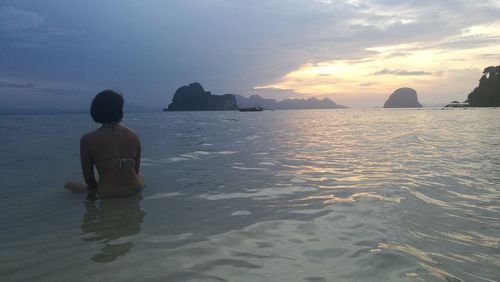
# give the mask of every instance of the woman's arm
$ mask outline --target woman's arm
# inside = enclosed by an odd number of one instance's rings
[[[140,169],[141,153],[141,146],[139,138],[137,141],[137,146],[135,160],[135,168],[136,174],[140,175],[139,174]]]
[[[96,190],[98,186],[97,182],[95,178],[94,169],[93,167],[94,163],[92,159],[89,146],[82,136],[80,143],[80,148],[81,166],[84,179],[86,183],[89,187],[89,189],[94,190]]]

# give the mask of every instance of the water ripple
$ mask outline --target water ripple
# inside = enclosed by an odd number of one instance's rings
[[[500,163],[498,110],[482,109],[462,111],[387,110],[376,109],[336,111],[267,111],[254,115],[232,112],[195,112],[132,114],[124,122],[139,132],[143,146],[142,170],[147,184],[142,202],[125,204],[97,202],[94,207],[79,195],[61,193],[60,185],[69,179],[80,179],[78,141],[82,132],[92,129],[87,116],[6,117],[0,121],[1,151],[0,207],[1,241],[0,275],[3,280],[69,280],[232,281],[236,278],[243,281],[498,281],[500,274],[500,177],[498,173]]]

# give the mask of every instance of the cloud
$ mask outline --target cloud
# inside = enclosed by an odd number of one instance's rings
[[[412,71],[396,69],[392,70],[388,69],[383,69],[372,74],[375,75],[387,75],[406,76],[420,76],[433,75],[433,73],[432,72],[422,71]]]
[[[48,26],[44,23],[46,22],[45,18],[36,12],[9,7],[4,7],[0,9],[0,47],[4,46],[15,49],[30,49],[47,47],[48,44],[65,36],[79,34],[74,30],[67,28]]]
[[[500,11],[498,1],[368,0],[270,0],[266,1],[188,0],[151,0],[146,3],[132,0],[112,1],[89,0],[75,1],[53,0],[50,5],[41,5],[38,0],[8,1],[17,7],[0,8],[0,70],[38,81],[42,79],[73,82],[87,89],[118,88],[131,95],[131,99],[151,105],[168,102],[177,87],[197,80],[214,93],[252,93],[255,86],[272,86],[284,81],[288,74],[309,65],[347,61],[352,64],[342,72],[352,72],[352,76],[340,80],[338,72],[316,72],[310,76],[293,77],[298,83],[281,85],[283,89],[292,89],[306,95],[316,95],[320,93],[381,93],[403,79],[410,83],[417,79],[429,80],[441,70],[457,67],[448,62],[456,58],[464,59],[463,65],[482,69],[484,60],[470,60],[480,56],[470,48],[491,48],[479,52],[493,54],[500,52],[494,33],[498,28],[486,28],[497,21]],[[266,91],[266,97],[299,96],[292,92]],[[300,92],[299,85],[316,84]],[[470,53],[453,53],[453,59],[449,51],[466,50]],[[356,69],[355,62],[371,62]],[[469,27],[482,26],[486,27],[478,31]],[[389,76],[371,76],[378,72]],[[382,47],[396,47],[386,52]],[[388,75],[398,75],[398,80]],[[332,92],[327,86],[336,87]],[[435,56],[436,60],[429,60],[430,56]]]
[[[278,100],[281,100],[289,98],[303,98],[304,95],[298,93],[291,89],[282,89],[271,87],[258,87],[260,88],[256,88],[251,92],[247,94],[252,95],[258,95],[264,98],[270,98]]]
[[[500,61],[500,54],[481,54],[480,57],[483,58],[490,60]]]
[[[364,87],[376,85],[376,83],[374,82],[368,82],[364,83],[358,84],[358,86]]]
[[[410,55],[412,53],[406,52],[395,52],[390,54],[387,56],[392,58],[395,57],[406,57]]]
[[[0,11],[0,31],[7,32],[17,32],[21,30],[31,29],[38,28],[44,21],[44,17],[34,12],[18,9],[11,7],[3,7]]]
[[[50,108],[65,109],[74,108],[83,109],[87,108],[95,92],[73,85],[42,81],[30,81],[17,77],[1,75],[0,80],[0,108]]]
[[[18,77],[8,76],[0,77],[0,89],[4,90],[4,95],[6,90],[7,91],[11,90],[11,93],[16,93],[21,94],[25,93],[36,94],[44,94],[41,96],[53,95],[57,96],[80,95],[86,93],[74,85],[72,85],[61,83],[33,81],[29,81]]]
[[[455,49],[463,50],[464,49],[473,49],[485,46],[489,46],[493,44],[500,44],[500,36],[496,35],[491,36],[483,34],[476,34],[478,35],[462,36],[455,39],[450,40],[440,43],[435,46],[436,48]]]
[[[35,88],[35,84],[30,82],[25,82],[21,83],[5,81],[0,81],[0,88],[18,88],[31,89]]]

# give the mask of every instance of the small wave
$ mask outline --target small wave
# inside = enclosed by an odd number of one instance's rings
[[[159,199],[175,197],[181,196],[184,195],[178,192],[172,192],[170,193],[159,193],[149,196],[144,197],[144,200],[148,200]]]
[[[191,154],[200,155],[210,155],[211,153],[207,151],[195,151]]]
[[[194,155],[195,154],[191,154],[187,153],[189,154],[183,154],[179,156],[190,159],[198,159],[198,156]]]
[[[298,199],[302,201],[317,200],[322,200],[324,204],[339,203],[349,203],[356,202],[360,198],[368,198],[391,202],[396,203],[400,203],[403,198],[401,197],[386,197],[376,193],[370,192],[359,192],[361,193],[356,193],[348,197],[342,198],[344,197],[338,197],[332,194],[328,195],[324,195],[310,196],[304,198]]]
[[[259,162],[258,164],[262,165],[271,166],[275,166],[276,164],[272,162]]]
[[[292,187],[273,188],[251,189],[245,191],[247,192],[240,192],[221,194],[206,194],[198,195],[197,197],[210,200],[219,200],[239,198],[252,198],[258,200],[266,200],[279,198],[288,195],[297,193],[301,193],[315,191],[318,189],[311,187],[306,187],[290,186]]]
[[[249,140],[254,140],[262,137],[258,135],[252,135],[254,136],[249,136],[244,139]]]
[[[399,245],[395,244],[383,243],[379,243],[377,247],[380,249],[393,250],[399,251],[416,257],[422,261],[424,261],[428,263],[436,263],[432,258],[430,253],[423,251],[409,245],[403,245],[405,244]]]
[[[167,161],[170,162],[174,162],[185,161],[189,160],[189,158],[179,157],[170,157],[172,158],[168,158]]]
[[[434,267],[424,263],[420,263],[420,265],[430,273],[430,274],[449,282],[462,282],[464,281],[460,279],[443,270],[436,267]]]
[[[254,171],[269,171],[269,169],[265,168],[248,167],[244,167],[236,166],[231,168],[239,170]]]
[[[236,151],[220,151],[216,153],[223,155],[234,154],[239,153]]]
[[[233,212],[230,216],[236,216],[249,215],[252,213],[248,211],[240,210],[242,211],[237,211]]]
[[[432,204],[445,207],[449,207],[451,206],[447,203],[430,197],[419,192],[410,190],[409,192],[421,200],[429,204]]]

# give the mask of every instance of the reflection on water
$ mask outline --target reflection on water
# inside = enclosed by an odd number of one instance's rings
[[[84,203],[85,207],[85,213],[82,220],[81,229],[84,233],[81,239],[85,241],[94,241],[103,245],[99,252],[92,257],[92,261],[103,263],[114,261],[118,257],[123,256],[133,248],[134,244],[125,238],[140,233],[143,220],[145,213],[141,210],[140,203],[143,198],[140,192],[134,196],[114,199],[110,198],[100,199],[90,194]]]
[[[359,192],[361,193],[356,193],[346,198],[340,198],[333,195],[315,196],[309,196],[299,200],[305,200],[303,201],[314,200],[324,200],[323,204],[324,203],[326,204],[337,203],[345,203],[354,202],[359,198],[368,198],[375,199],[383,201],[395,202],[398,203],[400,202],[402,198],[396,197],[385,197],[376,193],[366,192]]]
[[[78,127],[89,119],[87,115],[36,117],[24,117],[23,126],[14,118],[0,119],[0,125],[14,129],[0,131],[1,172],[0,193],[0,278],[30,281],[34,280],[127,281],[450,281],[500,281],[500,161],[498,109],[473,109],[460,111],[406,110],[373,110],[335,111],[269,111],[250,115],[237,112],[184,112],[129,115],[124,122],[140,134],[143,147],[142,171],[149,186],[142,191],[144,197],[85,201],[84,210],[72,208],[82,202],[81,195],[66,194],[54,188],[57,184],[80,177],[78,143],[81,133],[91,129],[93,125]],[[38,177],[27,178],[26,171]],[[84,213],[83,224],[78,222]]]

